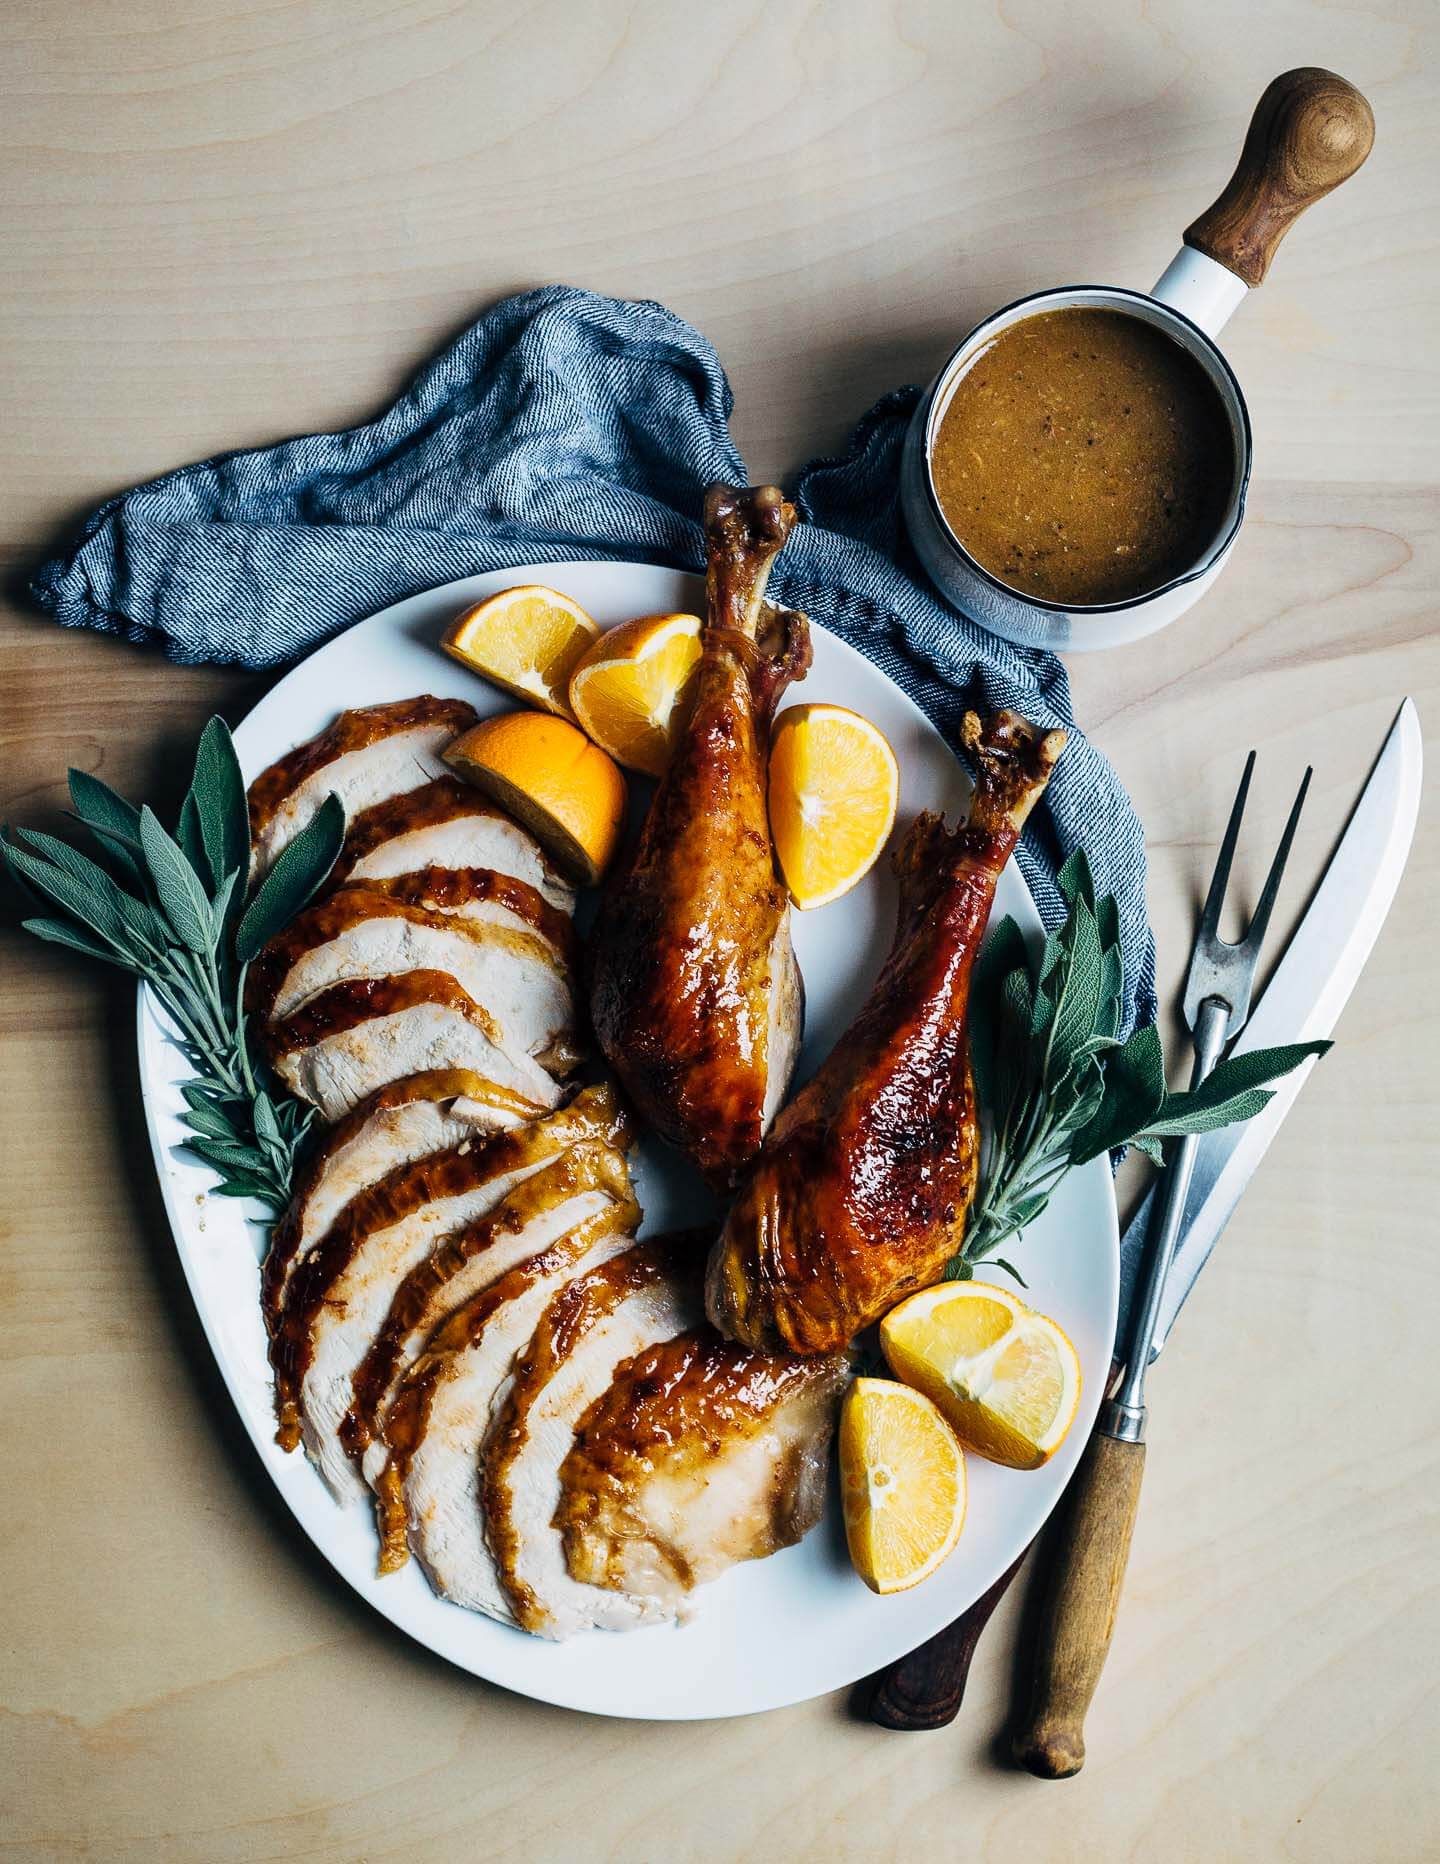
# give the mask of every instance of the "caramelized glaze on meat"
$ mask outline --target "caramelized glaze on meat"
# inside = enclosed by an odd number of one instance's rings
[[[607,887],[593,935],[592,1017],[600,1044],[648,1124],[691,1157],[712,1181],[723,1186],[752,1158],[785,1091],[798,1049],[804,997],[791,946],[787,897],[776,876],[765,797],[770,724],[781,693],[810,665],[808,625],[801,615],[763,613],[762,594],[769,568],[794,523],[795,513],[775,488],[713,487],[707,496],[708,610],[690,715],[655,795],[635,853]]]
[[[257,871],[262,873],[332,791],[340,795],[349,815],[400,791],[410,790],[439,774],[438,752],[476,720],[474,708],[464,701],[422,695],[411,699],[343,711],[331,726],[267,768],[251,785],[248,794],[251,834]]]
[[[569,912],[574,904],[574,889],[558,874],[530,832],[474,789],[448,773],[391,797],[359,813],[350,824],[331,879],[338,885],[349,879],[399,875],[420,866],[494,867],[534,886],[558,910]]]
[[[597,1138],[580,1140],[511,1192],[491,1213],[443,1237],[434,1251],[412,1269],[397,1288],[384,1321],[353,1376],[353,1401],[340,1433],[351,1453],[359,1456],[378,1434],[396,1379],[415,1358],[428,1337],[466,1299],[493,1278],[486,1269],[510,1239],[527,1234],[535,1221],[590,1188],[604,1188],[615,1207],[615,1227],[633,1230],[640,1218],[623,1152],[616,1145],[625,1132],[621,1121],[599,1118]],[[539,1253],[544,1244],[536,1240],[531,1253]]]
[[[561,1471],[561,1497],[555,1520],[564,1537],[570,1572],[580,1582],[653,1597],[674,1609],[685,1593],[738,1562],[766,1556],[801,1539],[818,1518],[823,1504],[828,1446],[838,1398],[850,1370],[841,1354],[806,1358],[753,1352],[703,1326],[651,1347],[630,1360],[583,1416]]]
[[[513,1090],[500,1087],[472,1070],[441,1068],[411,1074],[379,1090],[332,1127],[298,1171],[289,1204],[273,1228],[263,1268],[261,1298],[268,1329],[273,1331],[285,1287],[296,1258],[323,1236],[346,1203],[399,1164],[461,1142],[467,1133],[516,1125],[545,1111],[541,1106]]]
[[[491,1134],[396,1169],[350,1202],[325,1237],[293,1271],[271,1345],[279,1423],[277,1438],[288,1449],[298,1441],[297,1393],[312,1360],[315,1325],[338,1280],[386,1235],[417,1219],[417,1234],[427,1220],[435,1242],[481,1211],[465,1211],[465,1200],[475,1193],[484,1197],[509,1175],[538,1167],[577,1140],[594,1137],[605,1120],[592,1109],[573,1106],[525,1126]],[[437,1222],[443,1211],[450,1221]]]
[[[935,1281],[960,1244],[977,1177],[979,1130],[970,1065],[967,1011],[972,970],[1001,872],[1065,742],[1061,731],[1043,734],[1013,713],[1002,712],[985,723],[968,713],[962,736],[979,769],[968,822],[952,834],[933,814],[919,817],[896,855],[901,901],[892,953],[854,1023],[813,1078],[780,1117],[733,1205],[709,1265],[706,1308],[724,1333],[754,1347],[816,1353],[840,1348],[905,1294]]]

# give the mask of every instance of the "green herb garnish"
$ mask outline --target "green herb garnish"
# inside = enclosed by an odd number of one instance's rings
[[[218,1174],[221,1194],[255,1197],[278,1211],[288,1202],[295,1159],[311,1119],[310,1111],[276,1085],[249,1049],[243,1003],[247,964],[317,892],[332,868],[344,836],[344,808],[331,796],[277,860],[247,907],[244,899],[250,863],[249,817],[244,785],[229,728],[216,716],[200,737],[193,777],[172,838],[149,807],[135,808],[89,772],[68,772],[74,815],[99,843],[100,862],[47,833],[21,829],[0,838],[8,864],[23,887],[62,915],[22,921],[33,935],[118,966],[149,983],[167,1014],[196,1077],[184,1084],[185,1122],[196,1136],[186,1144]]]
[[[1077,849],[1057,877],[1070,909],[1063,925],[1046,939],[1037,974],[1019,928],[1009,916],[994,928],[979,959],[971,993],[972,1060],[978,1096],[992,1120],[981,1187],[971,1208],[963,1247],[947,1267],[947,1279],[968,1279],[979,1262],[992,1260],[1025,1285],[1017,1269],[995,1252],[1042,1213],[1067,1170],[1123,1145],[1135,1145],[1159,1163],[1165,1138],[1211,1130],[1255,1116],[1271,1099],[1264,1086],[1332,1045],[1324,1040],[1252,1051],[1221,1063],[1193,1092],[1169,1093],[1159,1033],[1152,1024],[1119,1041],[1124,978],[1115,896],[1097,896],[1087,858]]]

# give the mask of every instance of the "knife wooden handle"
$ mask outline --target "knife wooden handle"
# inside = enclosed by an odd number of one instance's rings
[[[869,1702],[869,1715],[877,1725],[901,1731],[931,1731],[951,1723],[961,1707],[975,1648],[994,1610],[1012,1582],[1030,1550],[1027,1546],[1008,1569],[967,1610],[922,1645],[881,1672]]]
[[[1184,233],[1184,242],[1230,270],[1251,287],[1260,285],[1283,237],[1300,214],[1356,172],[1371,151],[1375,124],[1369,103],[1350,82],[1324,69],[1308,67],[1288,71],[1272,81],[1256,106],[1235,172],[1219,197]]]
[[[1138,1508],[1145,1458],[1145,1444],[1122,1442],[1096,1432],[1085,1451],[1044,1550],[1053,1563],[1040,1580],[1043,1594],[1037,1621],[1031,1698],[1027,1719],[1019,1724],[1014,1739],[1015,1760],[1041,1778],[1065,1778],[1081,1770],[1085,1756],[1083,1724],[1108,1654]]]

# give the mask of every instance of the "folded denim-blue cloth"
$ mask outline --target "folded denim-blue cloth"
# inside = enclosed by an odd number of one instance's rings
[[[340,433],[316,434],[187,466],[112,499],[91,517],[74,548],[39,569],[32,593],[57,622],[159,644],[173,661],[271,667],[293,659],[376,609],[446,580],[527,563],[589,557],[645,560],[693,570],[702,566],[701,495],[708,481],[748,477],[727,429],[733,397],[715,351],[697,331],[661,306],[551,287],[499,302],[435,359],[379,420]],[[1055,656],[1010,646],[949,609],[935,594],[909,549],[898,505],[899,451],[918,391],[898,389],[862,418],[844,458],[808,464],[786,488],[803,518],[777,563],[770,592],[855,645],[912,697],[953,744],[964,708],[1013,707],[1043,726],[1064,725],[1072,738],[1018,857],[1045,924],[1064,917],[1056,870],[1068,851],[1083,843],[1101,888],[1117,894],[1128,987],[1127,1021],[1154,1017],[1154,951],[1146,915],[1144,830],[1113,769],[1074,727],[1066,673]]]

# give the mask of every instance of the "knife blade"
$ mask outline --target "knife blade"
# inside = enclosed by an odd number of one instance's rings
[[[1333,1029],[1385,921],[1406,862],[1418,815],[1423,767],[1422,737],[1415,703],[1408,697],[1400,708],[1338,844],[1305,913],[1258,1004],[1230,1052],[1237,1055],[1261,1047],[1328,1037]],[[1264,1111],[1246,1123],[1209,1134],[1200,1143],[1176,1254],[1166,1281],[1150,1360],[1157,1358],[1175,1320],[1250,1179],[1314,1065],[1311,1060],[1280,1081]],[[1138,1288],[1155,1192],[1151,1187],[1122,1235],[1118,1338],[1125,1338]]]

